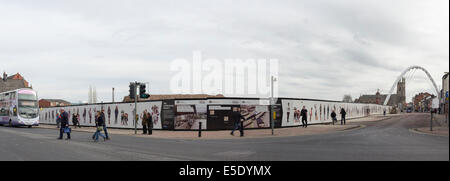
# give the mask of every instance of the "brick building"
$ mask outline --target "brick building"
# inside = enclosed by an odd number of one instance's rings
[[[430,105],[431,107],[432,99],[433,98],[437,96],[431,94],[427,92],[423,92],[418,94],[413,97],[414,110],[417,112],[422,112],[429,111]]]
[[[4,75],[0,77],[1,78],[0,83],[0,92],[4,92],[18,89],[25,88],[33,88],[29,84],[24,78],[23,76],[22,76],[18,73],[11,76],[9,76],[5,73],[2,74]]]
[[[42,99],[40,100],[39,101],[39,107],[41,108],[45,108],[59,106],[69,106],[72,104],[69,102],[64,100],[58,99]]]

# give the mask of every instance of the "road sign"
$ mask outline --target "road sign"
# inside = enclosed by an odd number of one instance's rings
[[[438,109],[439,107],[439,99],[438,98],[434,98],[432,101],[432,108],[434,109]]]

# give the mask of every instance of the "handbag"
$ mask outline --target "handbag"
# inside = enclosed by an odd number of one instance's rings
[[[71,128],[67,127],[64,128],[64,133],[71,133]]]
[[[97,131],[102,131],[103,129],[103,127],[101,126],[97,126]]]

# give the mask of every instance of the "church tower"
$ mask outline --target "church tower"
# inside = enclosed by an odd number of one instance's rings
[[[401,81],[398,82],[397,87],[397,94],[399,103],[405,104],[406,102],[406,85],[405,78],[402,78]]]

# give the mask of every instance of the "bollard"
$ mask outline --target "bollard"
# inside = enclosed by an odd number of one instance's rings
[[[199,138],[202,137],[202,122],[200,122],[199,125],[199,131],[198,136]]]
[[[433,131],[432,128],[433,117],[433,113],[434,112],[430,111],[431,112],[430,125],[430,131]]]
[[[240,125],[241,132],[240,134],[242,134],[239,136],[244,137],[244,123],[245,122],[241,121],[241,127]]]

